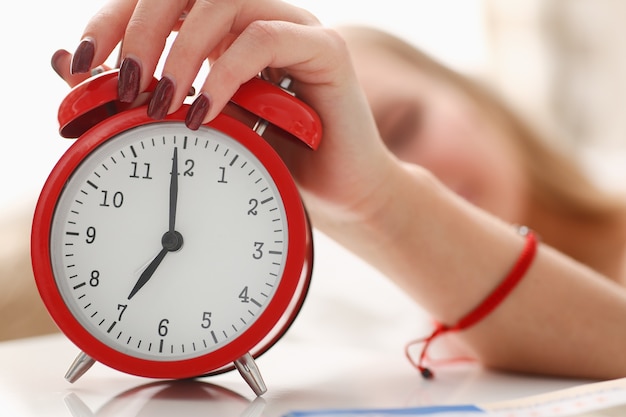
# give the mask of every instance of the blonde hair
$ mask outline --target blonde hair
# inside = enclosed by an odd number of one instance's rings
[[[550,210],[561,215],[567,215],[579,221],[596,222],[610,222],[623,215],[625,205],[623,201],[600,188],[587,177],[581,168],[567,155],[553,147],[550,142],[513,111],[487,87],[443,65],[408,43],[390,34],[374,28],[357,26],[337,28],[347,43],[367,47],[379,47],[393,54],[432,76],[445,81],[463,92],[506,130],[516,146],[529,177],[532,202],[545,210]]]

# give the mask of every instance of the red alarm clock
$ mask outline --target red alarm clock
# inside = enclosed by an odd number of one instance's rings
[[[147,117],[145,104],[134,108],[117,101],[117,69],[90,78],[72,89],[59,108],[60,135],[78,138],[54,167],[37,202],[32,229],[31,250],[35,281],[46,307],[59,328],[82,351],[65,376],[72,383],[96,361],[126,373],[147,377],[180,379],[214,374],[237,368],[258,396],[267,390],[254,360],[280,339],[295,318],[306,296],[312,274],[313,250],[311,227],[295,182],[278,154],[262,136],[266,126],[277,128],[314,150],[321,139],[321,123],[315,112],[284,89],[256,77],[240,87],[223,113],[197,130],[189,130],[184,123],[187,105],[159,122]],[[144,97],[144,102],[154,87],[155,81]]]

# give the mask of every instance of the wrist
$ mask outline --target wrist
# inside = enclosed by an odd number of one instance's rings
[[[386,181],[371,198],[377,200],[360,212],[360,220],[331,229],[328,234],[383,273],[441,322],[455,322],[480,301],[499,281],[516,258],[524,243],[512,227],[491,216],[467,202],[449,190],[429,172],[420,167],[398,162],[395,168],[389,172]]]

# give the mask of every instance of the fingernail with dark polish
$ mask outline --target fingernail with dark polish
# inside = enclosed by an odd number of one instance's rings
[[[71,67],[71,73],[74,74],[81,73],[85,73],[89,71],[95,54],[95,41],[91,38],[86,38],[81,41],[76,50],[72,58]]]
[[[141,70],[141,66],[138,60],[132,57],[125,57],[119,69],[118,80],[118,97],[121,102],[130,103],[136,99],[139,93]]]
[[[191,106],[186,116],[185,123],[187,127],[193,130],[197,130],[202,124],[204,119],[208,113],[210,106],[210,99],[206,93],[201,93],[194,101]]]
[[[51,58],[51,66],[56,73],[61,77],[63,77],[64,72],[62,68],[62,63],[64,58],[66,58],[70,56],[69,52],[63,49],[60,49],[55,52]]]
[[[175,84],[171,77],[165,76],[159,80],[155,89],[147,110],[149,117],[159,120],[164,118],[166,116],[172,101],[175,89]]]

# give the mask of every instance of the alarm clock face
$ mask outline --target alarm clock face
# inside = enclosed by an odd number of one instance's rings
[[[249,147],[216,129],[204,126],[197,131],[189,131],[182,122],[169,121],[132,127],[95,146],[73,167],[65,167],[52,181],[59,191],[48,191],[47,200],[54,200],[54,209],[50,216],[49,257],[56,290],[41,289],[47,285],[38,282],[45,302],[58,324],[91,357],[128,372],[149,376],[186,377],[204,369],[210,371],[242,355],[266,335],[288,306],[300,275],[285,279],[286,270],[303,261],[290,259],[303,251],[300,243],[291,241],[295,229],[303,229],[301,220],[293,221],[288,213],[295,197],[284,198],[284,188],[296,187],[265,168],[273,164],[260,158],[264,152],[251,152]],[[190,366],[191,370],[162,371],[158,364],[168,362],[181,365],[196,357],[207,363]],[[139,364],[121,365],[129,358]]]

